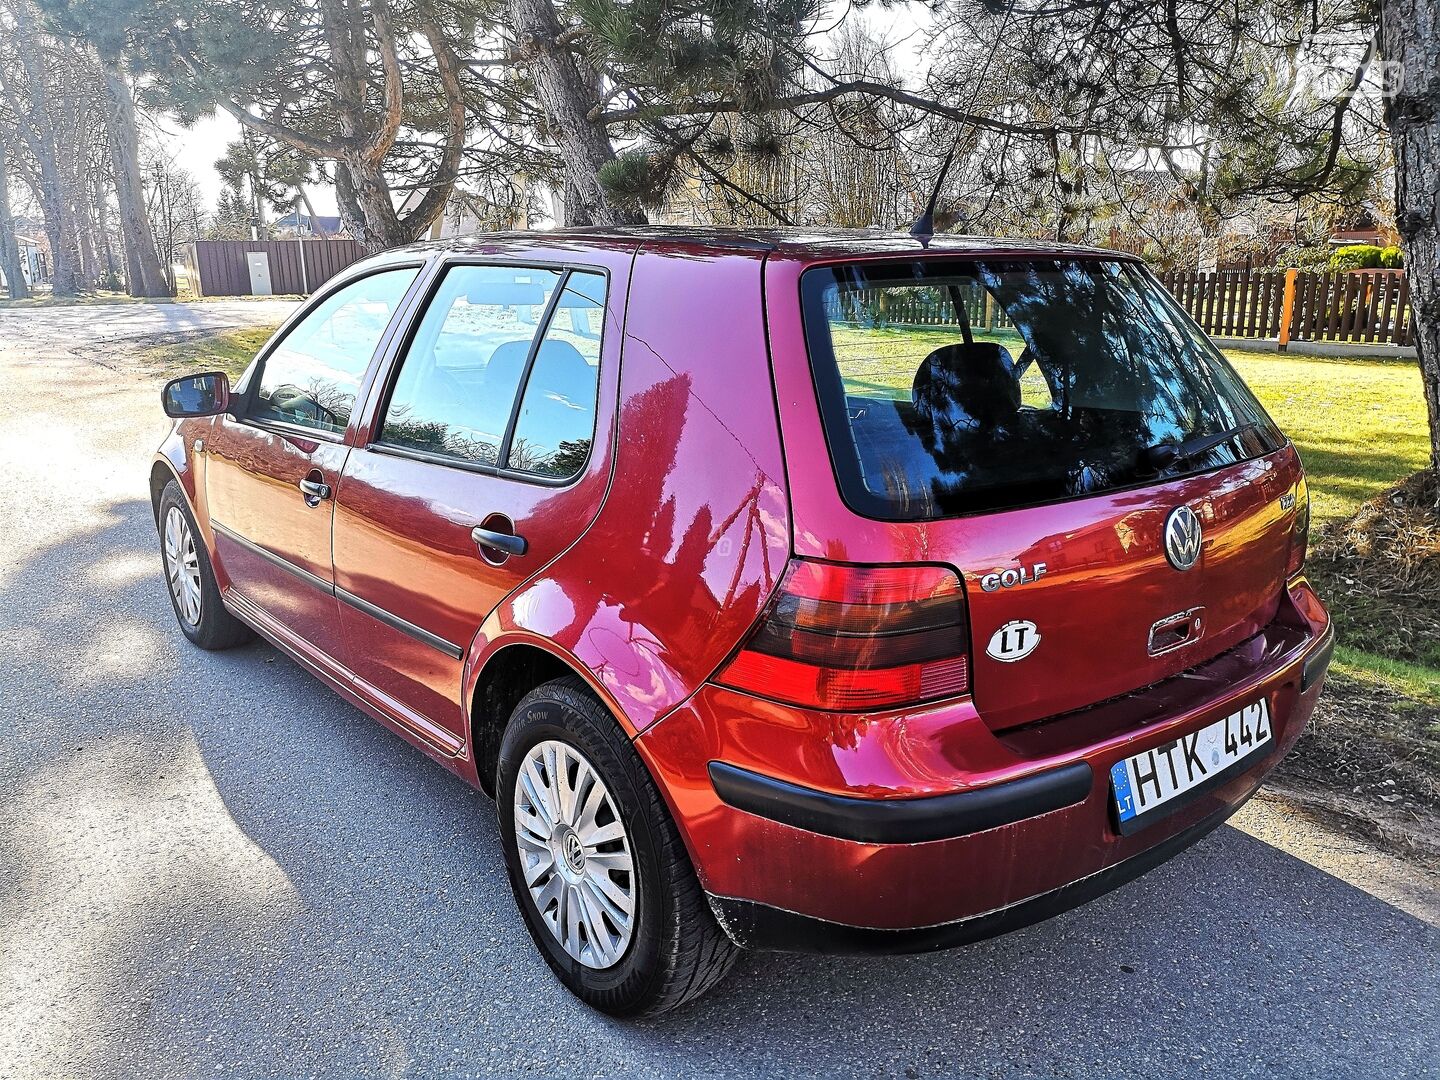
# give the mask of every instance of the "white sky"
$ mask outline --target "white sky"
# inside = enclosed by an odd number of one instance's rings
[[[214,211],[223,185],[214,163],[224,156],[229,144],[239,138],[239,123],[227,114],[217,111],[216,115],[187,129],[170,119],[151,119],[152,129],[158,143],[177,164],[190,172],[201,189],[207,209]],[[329,187],[314,186],[306,189],[318,215],[333,215],[337,213],[333,190]],[[274,218],[281,215],[269,211]]]
[[[214,210],[223,186],[213,164],[225,154],[228,144],[239,137],[239,122],[218,109],[216,115],[188,129],[182,127],[172,119],[152,119],[153,133],[158,143],[175,162],[193,175],[201,190],[207,209]],[[896,69],[908,76],[920,67],[917,29],[930,23],[930,13],[924,4],[907,4],[889,9],[873,6],[858,16],[878,38],[898,44],[892,56]],[[316,186],[307,191],[318,215],[334,215],[338,213],[332,188]]]

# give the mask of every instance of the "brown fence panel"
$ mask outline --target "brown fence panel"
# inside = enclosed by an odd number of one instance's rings
[[[1409,301],[1408,277],[1402,277],[1399,284],[1396,313],[1394,319],[1394,339],[1397,344],[1406,345],[1410,344],[1412,310]]]
[[[1335,321],[1335,340],[1348,340],[1353,331],[1353,325],[1356,314],[1357,286],[1358,274],[1346,273],[1339,276],[1337,280],[1337,294],[1339,301],[1334,315]]]
[[[253,252],[264,252],[268,258],[272,291],[280,295],[312,293],[334,275],[365,256],[366,252],[358,242],[351,239],[318,239],[271,241],[195,241],[186,259],[195,266],[198,279],[198,291],[204,296],[236,296],[253,295],[246,256]]]
[[[1401,275],[1391,272],[1382,275],[1384,296],[1383,303],[1377,303],[1378,316],[1377,325],[1380,340],[1384,341],[1391,334],[1392,320],[1397,312],[1397,298],[1405,278]]]
[[[1270,336],[1272,332],[1271,328],[1274,321],[1272,307],[1272,292],[1276,275],[1272,273],[1264,273],[1262,277],[1258,304],[1256,310],[1256,315],[1251,327],[1254,336],[1263,337]]]
[[[1318,324],[1317,313],[1323,306],[1322,292],[1324,283],[1322,275],[1313,273],[1301,275],[1305,286],[1304,308],[1299,329],[1293,336],[1302,340],[1314,340]]]
[[[1236,282],[1235,295],[1231,308],[1230,333],[1234,335],[1241,335],[1245,334],[1245,328],[1251,302],[1250,295],[1252,284],[1252,275],[1250,270],[1241,271]]]

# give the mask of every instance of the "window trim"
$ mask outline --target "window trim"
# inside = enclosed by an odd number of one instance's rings
[[[1131,264],[1169,298],[1172,317],[1190,321],[1215,359],[1240,378],[1212,338],[1185,311],[1139,257],[1119,252],[1018,252],[964,253],[938,251],[924,255],[897,253],[893,258],[831,259],[805,265],[795,280],[806,368],[814,393],[818,420],[836,490],[843,506],[858,517],[884,524],[922,524],[969,519],[1111,496],[1217,472],[1244,462],[1225,463],[1079,495],[1024,502],[999,508],[984,507],[946,514],[901,516],[885,512],[886,500],[866,490],[857,446],[847,438],[845,447],[837,446],[838,430],[832,435],[832,421],[847,414],[847,404],[838,364],[824,362],[833,358],[830,348],[830,321],[823,308],[821,281],[835,270],[848,267],[884,270],[917,263],[947,263],[974,264],[989,261],[1037,262],[1050,261],[1113,262]],[[1277,439],[1277,446],[1243,461],[1265,459],[1293,444],[1287,433],[1276,424],[1244,379],[1239,379],[1259,407],[1259,415]],[[824,334],[825,351],[816,350]]]
[[[300,308],[262,348],[244,375],[245,385],[239,396],[238,408],[228,415],[238,423],[275,434],[343,445],[363,412],[367,381],[376,369],[377,360],[385,355],[399,325],[408,314],[410,300],[424,278],[428,260],[421,258],[377,265],[347,276],[332,278]],[[330,297],[356,283],[380,274],[407,269],[416,271],[414,276],[397,303],[360,376],[355,402],[344,430],[338,432],[258,416],[252,411],[265,368],[274,352]]]
[[[442,467],[554,489],[568,488],[582,481],[590,467],[595,450],[594,439],[580,468],[570,477],[558,478],[512,469],[499,464],[508,459],[508,449],[536,355],[560,297],[572,273],[587,273],[602,277],[606,286],[602,308],[602,352],[597,367],[595,422],[599,431],[604,339],[604,316],[609,314],[612,296],[612,275],[608,266],[569,260],[550,262],[535,259],[475,256],[443,257],[425,283],[425,295],[419,299],[402,334],[385,350],[390,361],[371,425],[369,437],[361,449]],[[418,450],[382,441],[380,437],[397,382],[420,326],[449,271],[462,267],[505,267],[558,273],[559,279],[532,340],[495,466],[489,466],[429,451]]]

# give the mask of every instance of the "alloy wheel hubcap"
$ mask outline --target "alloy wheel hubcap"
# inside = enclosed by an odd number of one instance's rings
[[[164,527],[163,546],[165,565],[170,590],[177,609],[184,621],[192,626],[198,626],[201,615],[201,585],[198,559],[193,534],[180,508],[173,506],[168,509]]]
[[[575,747],[551,739],[529,748],[519,769],[514,800],[515,837],[528,893],[547,928],[571,958],[592,969],[609,968],[621,960],[633,934],[637,894],[635,872],[628,836],[611,795],[595,769]]]

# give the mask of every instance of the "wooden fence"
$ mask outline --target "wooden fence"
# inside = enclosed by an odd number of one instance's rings
[[[1405,271],[1383,270],[1326,273],[1254,270],[1207,273],[1172,271],[1159,275],[1162,282],[1203,329],[1215,336],[1277,338],[1282,347],[1293,341],[1319,341],[1408,345],[1412,343],[1412,317]]]
[[[1412,345],[1412,316],[1405,271],[1385,270],[1327,273],[1302,272],[1295,270],[1253,270],[1209,273],[1170,271],[1160,274],[1161,281],[1202,328],[1214,336],[1244,338],[1277,338],[1282,348],[1293,340]],[[878,317],[893,325],[956,325],[960,321],[950,296],[934,288],[906,289],[881,288],[850,291],[830,303],[830,315],[844,321],[863,311],[862,322]],[[977,281],[956,285],[967,320],[976,328],[1007,329],[1012,326],[1004,311]]]
[[[959,325],[960,321],[951,296],[935,288],[865,288],[845,291],[843,300],[837,298],[828,305],[829,315],[838,320],[848,320],[860,313],[861,322],[878,317],[889,323],[900,325],[940,326]],[[955,285],[968,323],[975,328],[1008,329],[1013,326],[1005,311],[978,282],[971,281]]]
[[[276,295],[307,294],[315,291],[328,279],[366,255],[358,241],[346,239],[307,239],[275,241],[201,240],[188,245],[185,252],[187,270],[199,294],[205,296],[232,296],[253,295],[247,261],[247,253],[260,252],[267,254],[272,291]]]

